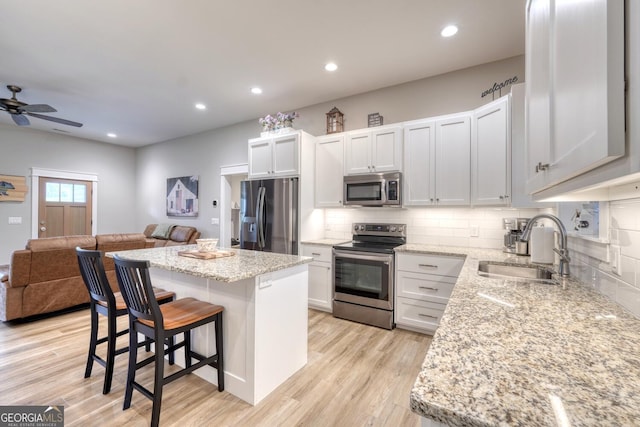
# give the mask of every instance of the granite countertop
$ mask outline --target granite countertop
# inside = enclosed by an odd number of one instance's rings
[[[306,244],[324,246],[332,246],[351,241],[347,239],[334,239],[324,238],[326,239],[321,239],[306,241],[301,242],[301,244]]]
[[[220,248],[232,252],[234,256],[211,259],[196,259],[178,255],[178,251],[192,250],[196,249],[196,245],[186,245],[111,252],[105,255],[110,256],[117,254],[124,259],[133,260],[148,260],[151,266],[223,282],[233,282],[311,262],[314,258],[302,256],[237,249]]]
[[[465,262],[446,309],[410,395],[410,407],[415,413],[451,426],[625,426],[638,425],[640,412],[640,320],[587,285],[572,279],[559,279],[557,285],[477,276],[478,260],[525,264],[529,263],[529,258],[506,254],[501,251],[421,245],[404,245],[396,251],[467,256]]]

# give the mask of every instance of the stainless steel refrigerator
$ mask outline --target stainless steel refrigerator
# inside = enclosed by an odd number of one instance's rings
[[[298,254],[299,231],[298,226],[298,178],[284,178],[280,179],[241,181],[240,230],[240,248],[246,249],[289,254]]]

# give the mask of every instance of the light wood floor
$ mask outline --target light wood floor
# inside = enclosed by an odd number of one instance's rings
[[[309,347],[308,364],[256,406],[252,406],[204,381],[195,375],[189,375],[165,386],[161,416],[161,426],[419,426],[419,418],[409,410],[409,393],[431,341],[431,337],[397,329],[390,331],[334,318],[329,314],[309,309]],[[0,323],[0,405],[64,405],[65,426],[147,426],[150,420],[151,402],[134,390],[132,407],[123,412],[122,404],[126,374],[126,355],[117,356],[113,385],[110,395],[101,395],[104,369],[95,363],[91,379],[83,378],[89,332],[89,311],[86,309],[25,323]],[[151,388],[153,382],[152,367],[148,366],[139,378]],[[121,327],[127,322],[123,317]]]

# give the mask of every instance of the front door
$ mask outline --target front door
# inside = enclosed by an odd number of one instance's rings
[[[74,235],[92,235],[92,198],[91,191],[93,182],[57,178],[39,177],[38,238]]]

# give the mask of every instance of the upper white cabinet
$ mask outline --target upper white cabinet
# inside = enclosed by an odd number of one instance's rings
[[[250,139],[248,149],[249,153],[248,157],[249,175],[249,179],[270,178],[293,176],[299,175],[300,169],[300,144],[301,136],[300,132],[296,132],[280,136],[269,137]]]
[[[625,154],[624,116],[624,2],[619,0],[596,0],[580,2],[573,0],[528,0],[526,11],[526,109],[525,113],[526,137],[527,192],[535,193],[600,166]]]
[[[471,132],[471,113],[462,113],[449,116],[405,123],[404,130],[405,157],[403,205],[468,205],[470,201],[470,154]]]
[[[315,207],[320,208],[339,207],[343,206],[342,200],[343,194],[343,176],[344,154],[344,134],[329,135],[317,138],[315,146],[316,169],[315,172]]]
[[[344,162],[345,161],[344,171],[346,175],[396,171],[402,171],[402,128],[399,126],[384,126],[378,128],[358,130],[346,133]]]
[[[510,111],[510,96],[506,95],[474,111],[472,125],[471,154],[471,205],[508,205],[510,201],[511,189],[511,154]]]

